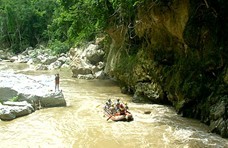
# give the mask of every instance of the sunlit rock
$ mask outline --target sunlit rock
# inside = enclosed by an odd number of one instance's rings
[[[105,74],[103,70],[96,72],[94,75],[96,79],[104,79],[105,78]]]
[[[0,106],[0,119],[3,120],[11,120],[17,118],[15,117],[19,117],[27,115],[35,111],[31,104],[30,104],[25,101],[21,102],[4,102],[2,106]]]
[[[50,70],[57,69],[61,68],[62,64],[60,61],[56,61],[54,62],[49,65],[48,66],[49,71]]]
[[[99,46],[94,44],[89,44],[87,47],[83,48],[76,48],[74,49],[72,48],[69,53],[72,60],[71,64],[71,68],[73,73],[73,77],[75,77],[85,79],[99,78],[99,79],[104,77],[104,73],[103,68],[104,70],[104,64],[103,60],[104,56],[104,51],[101,49],[99,49]],[[84,75],[86,76],[83,76]]]
[[[44,65],[48,65],[56,61],[57,59],[57,57],[55,56],[48,56],[48,57],[44,59],[41,61]]]
[[[18,57],[16,56],[14,56],[9,59],[11,63],[12,62],[19,60],[18,59]]]
[[[92,74],[92,72],[90,68],[76,67],[72,69],[73,75],[73,77],[78,77],[78,75],[85,75]]]
[[[77,77],[79,79],[86,79],[87,80],[94,79],[94,76],[92,74],[88,74],[84,75],[79,74]]]
[[[62,56],[57,59],[57,60],[61,62],[61,63],[65,63],[67,60],[68,59],[64,56]]]
[[[70,68],[70,65],[65,63],[60,67],[63,68]]]
[[[45,65],[41,64],[37,64],[35,67],[35,70],[48,70],[48,67]]]
[[[66,106],[66,103],[62,90],[55,92],[54,89],[54,76],[43,76],[45,75],[37,76],[29,76],[21,74],[8,73],[4,73],[0,72],[0,101],[4,103],[1,107],[1,116],[0,118],[4,120],[10,120],[17,117],[29,114],[30,113],[37,109],[48,107],[55,107]],[[10,101],[12,102],[7,102]]]

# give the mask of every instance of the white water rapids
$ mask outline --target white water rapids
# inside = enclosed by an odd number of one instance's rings
[[[110,80],[81,80],[71,77],[71,70],[57,70],[60,74],[60,88],[63,92],[67,103],[67,107],[62,107],[50,108],[38,110],[27,116],[21,117],[11,121],[0,121],[0,147],[3,148],[31,148],[88,148],[116,148],[120,147],[127,148],[204,148],[221,148],[228,147],[228,140],[209,132],[209,127],[195,120],[184,118],[177,115],[173,108],[167,106],[152,104],[139,104],[131,102],[131,96],[121,94],[120,90],[116,83]],[[123,101],[128,103],[129,108],[135,120],[131,122],[120,122],[106,121],[107,117],[103,117],[103,112],[102,108],[104,103],[108,98],[115,99],[119,98]],[[15,64],[2,62],[0,65],[0,70],[5,72],[9,71],[31,75],[54,75],[57,71],[34,71],[29,69],[28,65],[24,64]],[[151,114],[144,114],[144,111],[151,111]]]

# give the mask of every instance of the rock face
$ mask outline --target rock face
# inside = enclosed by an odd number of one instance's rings
[[[0,119],[5,120],[11,120],[17,117],[23,116],[31,113],[38,109],[46,107],[55,107],[66,106],[66,102],[63,95],[62,91],[54,92],[54,75],[53,77],[49,76],[29,76],[21,74],[16,74],[4,71],[5,72],[0,72],[0,101],[4,103],[0,107]]]
[[[227,99],[228,89],[228,54],[227,50],[228,48],[226,34],[228,33],[227,12],[228,3],[222,0],[218,1],[209,0],[205,1],[189,0],[178,0],[174,1],[145,1],[138,3],[137,12],[132,18],[136,18],[132,21],[108,28],[107,31],[111,38],[110,46],[108,51],[105,72],[119,81],[124,92],[133,94],[133,101],[140,102],[148,102],[166,104],[170,104],[174,106],[178,112],[184,116],[198,119],[211,126],[211,131],[218,133],[224,137],[228,137],[228,103]],[[116,20],[122,17],[117,15],[112,20]]]
[[[95,44],[89,44],[89,45],[83,48],[73,48],[70,50],[71,60],[72,58],[71,68],[73,73],[73,77],[75,77],[83,79],[92,79],[96,78],[97,79],[101,79],[105,78],[104,70],[104,52],[100,47],[99,45]]]

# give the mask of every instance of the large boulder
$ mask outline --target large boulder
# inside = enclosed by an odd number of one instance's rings
[[[78,75],[85,75],[92,74],[92,72],[90,68],[78,67],[74,67],[73,69],[72,67],[73,77],[78,77]]]
[[[44,58],[41,62],[45,65],[49,65],[57,60],[57,57],[55,56],[47,56],[47,58]]]
[[[103,61],[104,51],[100,49],[98,49],[99,46],[97,45],[91,44],[86,48],[85,53],[86,58],[90,61],[90,63],[94,65],[101,61]]]
[[[11,120],[17,117],[23,116],[33,112],[34,110],[46,107],[55,107],[66,106],[66,102],[64,98],[64,96],[61,90],[56,92],[54,90],[55,86],[54,85],[54,76],[43,76],[45,75],[37,76],[30,76],[22,74],[16,74],[8,72],[0,72],[0,92],[1,96],[0,98],[0,102],[3,102],[3,104],[0,108],[0,119],[5,120]],[[7,101],[11,101],[12,102],[7,102]]]
[[[3,120],[11,120],[17,118],[15,117],[19,117],[27,115],[35,111],[34,110],[34,109],[31,104],[30,104],[25,101],[21,102],[5,102],[4,105],[0,106],[0,119]]]
[[[101,79],[105,78],[104,75],[105,75],[103,70],[105,65],[103,61],[104,59],[104,51],[101,49],[100,49],[99,45],[93,44],[89,44],[87,47],[83,48],[76,48],[74,49],[72,48],[69,53],[72,60],[71,64],[71,68],[73,73],[73,77],[76,77],[82,79],[92,79],[97,78]]]

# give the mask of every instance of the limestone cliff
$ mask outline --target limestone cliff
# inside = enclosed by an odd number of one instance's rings
[[[188,0],[154,1],[144,0],[137,5],[137,12],[130,24],[114,25],[107,30],[111,40],[111,44],[108,50],[105,71],[120,82],[123,91],[133,94],[133,101],[140,102],[148,102],[166,104],[171,104],[176,108],[177,112],[184,116],[198,119],[211,126],[211,132],[216,132],[224,137],[228,137],[228,88],[228,72],[227,61],[228,57],[227,48],[227,38],[225,37],[228,32],[228,21],[227,14],[228,2],[220,0]]]

